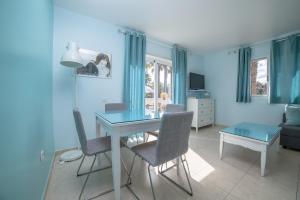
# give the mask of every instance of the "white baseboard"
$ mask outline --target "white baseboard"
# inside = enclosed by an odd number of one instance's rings
[[[45,199],[46,197],[48,192],[49,184],[50,183],[53,171],[55,158],[59,155],[67,151],[77,149],[76,147],[73,148],[63,149],[55,151],[53,154],[51,161],[50,168],[47,178],[46,185],[44,189],[43,196],[42,194],[42,199],[46,200]]]
[[[42,199],[46,200],[45,199],[47,195],[49,184],[51,178],[54,165],[54,161],[56,156],[56,152],[53,152],[51,160],[50,167],[46,181],[46,185],[45,185],[42,197]]]

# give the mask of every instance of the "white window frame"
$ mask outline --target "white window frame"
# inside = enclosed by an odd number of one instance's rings
[[[172,67],[172,61],[169,59],[156,56],[154,56],[150,54],[146,54],[146,63],[148,60],[152,60],[154,63],[154,110],[157,111],[158,111],[158,84],[159,86],[158,80],[159,72],[157,62],[159,59],[159,63],[169,65]],[[173,84],[172,85],[173,87]]]

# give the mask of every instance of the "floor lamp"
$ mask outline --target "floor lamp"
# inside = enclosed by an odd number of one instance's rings
[[[66,51],[62,57],[60,63],[65,66],[74,69],[74,108],[76,109],[78,105],[77,104],[77,80],[76,69],[83,66],[81,57],[80,57],[77,44],[74,42],[69,42]],[[80,149],[76,149],[74,150],[70,150],[63,153],[60,157],[60,161],[71,161],[79,159],[82,155],[82,151]]]

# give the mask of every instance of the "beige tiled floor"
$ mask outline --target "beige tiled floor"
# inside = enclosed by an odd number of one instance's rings
[[[193,130],[190,139],[190,148],[187,154],[187,159],[189,163],[192,184],[194,192],[193,198],[187,195],[160,176],[155,176],[155,171],[153,168],[152,175],[157,195],[160,200],[179,200],[183,199],[194,200],[217,200],[221,199],[232,200],[300,200],[300,195],[299,193],[297,198],[297,190],[300,194],[300,171],[300,152],[280,148],[279,153],[273,146],[268,153],[267,169],[265,178],[260,176],[260,154],[256,152],[236,146],[225,143],[223,160],[219,160],[218,156],[219,146],[219,137],[218,132],[220,127],[214,128],[202,128],[197,135]],[[47,200],[57,200],[78,199],[81,187],[83,183],[84,177],[77,178],[75,174],[80,161],[76,161],[69,163],[59,164],[56,157],[55,162],[46,197]],[[151,191],[145,162],[137,158],[134,169],[132,188],[142,200],[152,199]],[[92,175],[87,185],[85,196],[89,197],[104,189],[110,188],[112,184],[112,174],[110,168],[108,170],[96,173]],[[133,154],[127,149],[122,149],[122,157],[129,167]],[[185,183],[182,168],[179,178],[174,170],[167,173],[171,176],[177,179],[183,184]],[[122,199],[134,199],[130,192],[124,188],[122,190]],[[96,199],[113,199],[112,193]],[[89,159],[84,165],[83,169],[87,169]],[[125,181],[126,177],[123,171],[123,181]],[[105,165],[104,158],[102,164]]]

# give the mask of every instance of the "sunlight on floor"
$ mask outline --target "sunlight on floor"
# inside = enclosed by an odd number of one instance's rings
[[[187,160],[189,165],[191,178],[198,182],[200,182],[211,173],[216,170],[198,154],[190,148],[189,149],[186,155]]]
[[[215,168],[213,167],[207,162],[198,154],[190,148],[189,147],[188,153],[187,151],[186,157],[188,164],[188,165],[190,171],[190,175],[192,179],[198,182],[200,182],[206,177],[214,171],[215,171]],[[174,170],[176,170],[176,160],[175,160],[168,162],[166,166],[166,164],[163,164],[162,169],[164,170],[173,166],[174,166]],[[158,167],[155,167],[155,171],[157,175],[159,174],[158,171]]]
[[[198,182],[200,182],[206,177],[214,171],[215,171],[215,168],[212,166],[200,156],[200,155],[190,148],[186,154],[186,158],[189,165],[190,175],[192,179]],[[136,137],[132,137],[128,140],[130,141],[129,144],[136,144]],[[167,163],[168,168],[169,167],[172,166],[176,164],[176,162],[175,160]],[[152,141],[156,139],[157,138],[150,135],[148,141]],[[155,172],[158,176],[158,167],[155,167]],[[138,137],[139,141],[139,142],[143,141],[142,137]],[[162,170],[166,169],[166,165],[164,164]],[[176,166],[174,169],[176,170]]]

